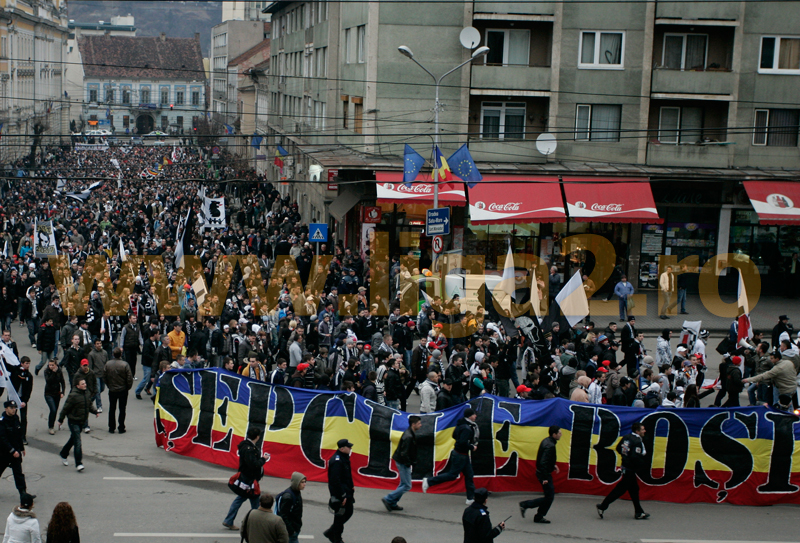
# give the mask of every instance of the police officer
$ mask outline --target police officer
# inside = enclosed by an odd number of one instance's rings
[[[483,487],[475,491],[474,496],[474,501],[470,506],[466,508],[462,516],[462,522],[464,529],[464,543],[489,543],[495,538],[500,535],[505,528],[505,523],[501,522],[497,527],[492,527],[487,505],[489,491]]]
[[[637,422],[632,424],[632,433],[623,437],[615,448],[622,458],[622,478],[604,501],[596,506],[598,515],[603,519],[605,510],[617,499],[628,492],[635,509],[635,519],[640,520],[648,519],[650,515],[644,512],[639,502],[639,486],[636,471],[643,468],[646,452],[642,439],[646,431],[642,423]]]
[[[340,439],[337,443],[338,450],[330,459],[328,465],[328,485],[331,498],[329,504],[334,511],[334,518],[332,526],[322,533],[331,543],[342,543],[342,536],[345,523],[353,516],[354,494],[354,487],[351,470],[350,455],[353,445],[348,439]]]
[[[9,400],[4,403],[5,410],[0,417],[0,478],[4,472],[6,468],[10,466],[13,472],[15,484],[21,498],[26,494],[26,483],[24,474],[22,470],[22,461],[25,454],[25,448],[23,442],[23,433],[21,423],[17,414],[18,406],[15,400]]]

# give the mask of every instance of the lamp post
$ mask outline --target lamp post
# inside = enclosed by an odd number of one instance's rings
[[[441,104],[439,98],[439,90],[441,81],[446,77],[464,66],[475,59],[482,57],[489,52],[489,47],[483,46],[476,49],[472,54],[470,58],[448,71],[438,78],[424,66],[414,58],[414,54],[409,47],[404,45],[398,47],[398,51],[411,60],[433,78],[435,85],[434,125],[434,141],[435,149],[438,149],[439,141],[439,113],[441,108]],[[433,176],[434,194],[434,208],[439,208],[439,202],[438,170],[436,166],[434,157],[434,172]]]

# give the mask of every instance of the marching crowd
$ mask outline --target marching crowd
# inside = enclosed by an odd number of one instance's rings
[[[3,468],[12,467],[23,513],[31,503],[21,468],[27,429],[27,405],[40,372],[51,434],[66,420],[71,435],[60,456],[65,466],[72,449],[77,470],[83,470],[81,434],[90,432],[89,416],[103,413],[103,392],[107,389],[108,432],[126,432],[126,403],[131,388],[137,401],[154,395],[158,377],[170,368],[220,367],[258,380],[301,388],[354,391],[373,401],[405,411],[412,393],[419,396],[420,414],[450,408],[487,393],[533,401],[559,397],[589,403],[647,407],[699,407],[701,398],[718,391],[713,405],[739,406],[739,393],[747,387],[751,405],[757,401],[785,409],[797,405],[796,382],[800,361],[787,319],[782,316],[771,346],[758,335],[746,344],[732,340],[717,349],[723,357],[718,387],[705,385],[707,332],[672,350],[670,330],[663,330],[655,353],[648,353],[633,315],[600,331],[589,321],[570,327],[564,319],[547,319],[530,327],[489,307],[463,311],[459,300],[434,297],[412,312],[404,305],[400,288],[414,276],[397,255],[362,254],[341,244],[312,246],[296,205],[254,171],[238,171],[222,162],[208,160],[210,149],[119,146],[103,151],[51,149],[37,170],[19,165],[19,176],[0,186],[5,253],[0,265],[0,321],[3,344],[21,363],[8,369],[20,402],[9,398],[0,422]],[[488,493],[472,486],[469,454],[476,436],[473,411],[464,405],[450,472],[423,480],[423,490],[464,473],[471,523],[484,523]],[[347,464],[330,482],[337,518],[325,537],[337,543],[352,509],[352,479],[347,480],[349,442],[343,438],[332,466]],[[227,194],[237,203],[228,209],[227,229],[189,227],[183,240],[176,235],[182,218],[199,212],[201,185],[206,196]],[[223,523],[232,529],[239,506],[249,499],[254,509],[270,509],[274,500],[297,507],[305,477],[295,473],[290,489],[276,497],[243,492]],[[394,458],[401,470],[401,488],[383,499],[388,512],[402,510],[397,501],[409,487],[414,422],[410,419],[411,436],[404,435]],[[34,224],[51,220],[60,259],[53,263],[35,253]],[[256,463],[264,458],[240,452],[245,486],[257,481]],[[37,361],[20,355],[12,335],[26,339],[40,356]],[[552,479],[545,466],[556,466],[553,458],[544,459],[540,480],[552,502]],[[468,541],[484,541],[502,532],[502,524]],[[535,521],[542,522],[548,507],[526,502],[522,508],[539,507]],[[289,540],[299,532],[284,515]],[[210,294],[195,288],[200,277],[212,288]],[[623,481],[633,497],[635,477]],[[552,428],[548,439],[558,440],[561,430]],[[175,262],[179,246],[185,252],[183,262]],[[242,443],[260,443],[260,434]],[[597,507],[603,512],[615,497]],[[144,262],[133,255],[157,257]]]

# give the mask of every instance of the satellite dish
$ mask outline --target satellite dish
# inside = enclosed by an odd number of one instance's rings
[[[557,143],[556,139],[554,135],[549,133],[543,133],[539,135],[536,141],[536,146],[538,151],[542,154],[546,156],[554,153],[557,147]]]
[[[465,27],[460,33],[460,41],[463,47],[471,50],[476,48],[480,42],[480,32],[476,28],[472,27]]]

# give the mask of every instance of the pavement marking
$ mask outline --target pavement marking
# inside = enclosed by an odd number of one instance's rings
[[[151,477],[132,476],[128,477],[103,477],[104,480],[125,481],[135,481],[139,480],[144,481],[229,481],[229,478],[204,478],[182,477]]]
[[[668,539],[641,539],[641,543],[781,543],[783,542],[767,541],[756,541],[734,540],[690,540]]]
[[[114,537],[137,537],[160,538],[168,537],[181,538],[223,538],[240,539],[241,537],[239,533],[222,534],[198,533],[113,533]],[[314,535],[299,535],[297,539],[314,539]]]

